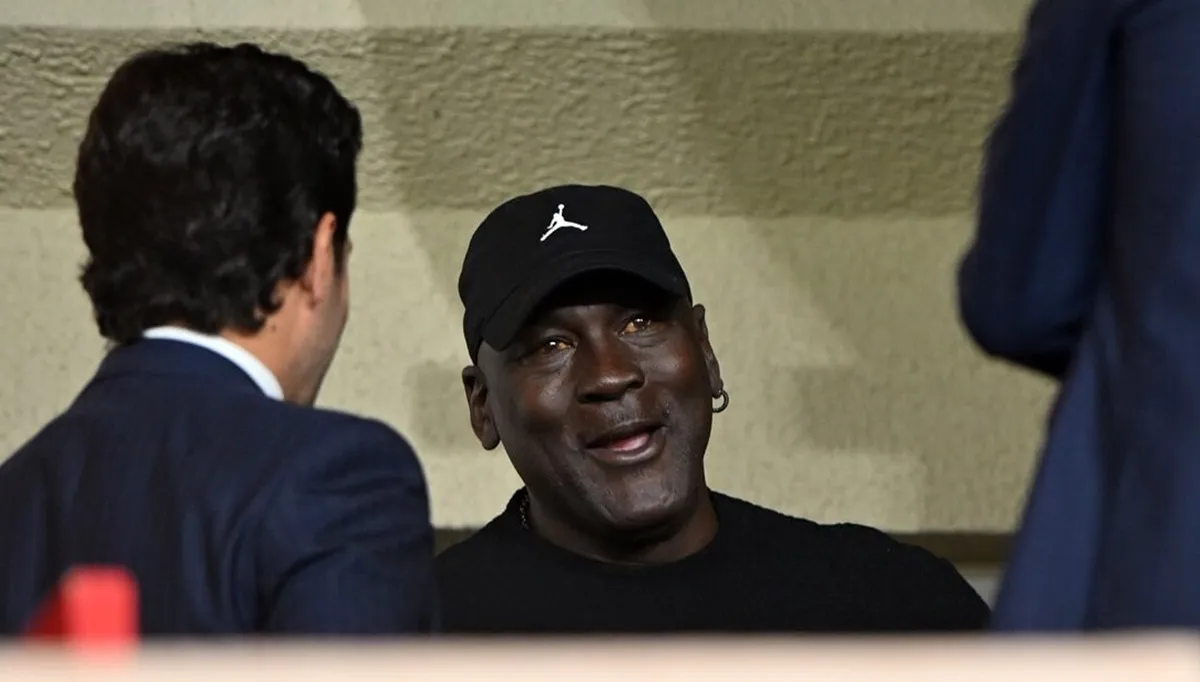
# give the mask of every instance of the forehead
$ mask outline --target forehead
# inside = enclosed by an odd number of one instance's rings
[[[681,302],[678,297],[639,277],[627,273],[606,270],[588,273],[571,278],[555,289],[534,309],[524,326],[528,327],[555,320],[567,315],[578,314],[581,309],[589,308],[598,309],[606,306],[616,308],[649,308],[666,310]]]

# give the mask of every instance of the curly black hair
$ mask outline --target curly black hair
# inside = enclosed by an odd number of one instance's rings
[[[325,76],[296,59],[249,43],[232,46],[194,43],[143,51],[117,68],[91,113],[79,151],[73,189],[88,255],[79,279],[91,299],[100,334],[118,344],[136,340],[149,327],[176,323],[206,334],[228,329],[253,332],[280,306],[275,293],[280,282],[298,278],[312,258],[314,230],[324,213],[337,217],[336,254],[341,263],[357,193],[356,166],[362,143],[361,115]]]

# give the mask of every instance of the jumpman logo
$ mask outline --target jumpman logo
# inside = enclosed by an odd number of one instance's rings
[[[568,227],[574,228],[581,231],[586,231],[588,227],[581,224],[566,220],[563,216],[565,205],[559,203],[557,212],[553,216],[546,230],[539,241],[543,242],[550,236],[561,228]]]

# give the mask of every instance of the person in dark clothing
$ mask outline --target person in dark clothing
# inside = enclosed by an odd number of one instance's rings
[[[984,602],[948,562],[870,528],[853,524],[822,525],[791,517],[709,490],[703,466],[714,414],[726,409],[729,399],[707,331],[704,306],[693,304],[689,283],[652,208],[642,197],[618,187],[572,185],[551,188],[505,202],[485,219],[471,239],[458,285],[465,308],[464,331],[472,361],[462,375],[473,429],[486,450],[503,444],[524,485],[503,512],[475,535],[441,553],[436,562],[445,630],[460,633],[830,632],[942,631],[982,629],[990,614]]]
[[[77,397],[0,465],[0,638],[21,637],[70,571],[89,566],[121,567],[137,580],[139,638],[228,638],[260,633],[300,637],[425,634],[438,628],[428,485],[418,455],[402,435],[379,421],[314,406],[350,314],[351,224],[357,201],[357,166],[362,143],[362,116],[330,79],[296,58],[248,43],[225,45],[204,42],[167,45],[135,53],[114,70],[92,109],[78,150],[73,189],[86,255],[80,278],[100,334],[112,347]]]
[[[1011,77],[1010,98],[986,143],[975,235],[958,268],[958,293],[962,323],[980,349],[993,358],[1043,374],[1059,384],[1036,471],[996,603],[995,630],[1030,633],[1102,630],[1200,628],[1200,502],[1200,262],[1200,92],[1193,69],[1200,65],[1200,4],[1192,0],[1037,0],[1030,5],[1021,52]]]

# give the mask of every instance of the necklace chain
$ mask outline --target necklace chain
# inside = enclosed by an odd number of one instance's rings
[[[530,499],[529,492],[523,489],[521,499],[518,506],[520,522],[523,529],[527,530],[531,530],[529,519]]]

